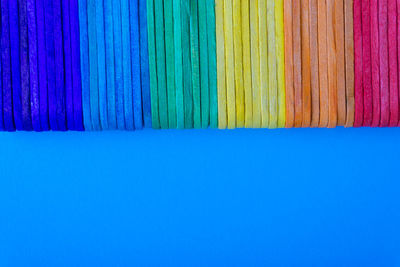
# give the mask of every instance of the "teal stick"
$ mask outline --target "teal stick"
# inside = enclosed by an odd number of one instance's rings
[[[159,108],[160,124],[162,129],[168,129],[168,113],[167,94],[166,71],[165,48],[164,23],[163,0],[155,0],[155,17],[156,49],[157,74],[158,82],[158,86]]]
[[[174,48],[174,35],[173,0],[164,0],[164,8],[165,30],[165,40],[166,62],[166,69],[167,85],[168,107],[168,116],[169,128],[177,128],[176,107],[176,98],[175,83]]]
[[[189,28],[190,20],[190,9],[189,0],[182,0],[182,42],[183,68],[184,107],[185,113],[185,128],[193,128],[193,101],[192,80],[191,63],[190,40],[190,26]]]
[[[201,107],[200,84],[200,77],[199,46],[198,13],[198,0],[190,0],[190,35],[191,53],[192,75],[193,99],[193,108],[194,128],[201,128]]]
[[[159,110],[158,99],[158,88],[157,71],[156,58],[155,29],[155,25],[154,0],[147,0],[147,14],[148,36],[148,45],[149,63],[150,85],[150,92],[152,120],[152,126],[155,130],[160,128]]]
[[[183,74],[182,41],[182,20],[181,13],[182,15],[181,6],[181,0],[173,0],[173,5],[174,27],[174,45],[175,51],[174,55],[175,77],[176,102],[177,126],[178,129],[182,129],[185,127],[184,114],[184,103],[183,80]]]
[[[201,109],[201,120],[202,128],[206,128],[209,126],[210,118],[210,109],[209,86],[209,75],[208,52],[208,42],[207,38],[208,34],[207,29],[207,1],[199,1],[198,4],[199,26],[199,33],[200,55],[200,77]]]
[[[207,4],[207,36],[208,34],[207,41],[208,46],[209,82],[210,106],[210,127],[214,128],[218,128],[218,107],[217,84],[217,72],[216,49],[216,39],[215,16],[215,0],[206,0]]]

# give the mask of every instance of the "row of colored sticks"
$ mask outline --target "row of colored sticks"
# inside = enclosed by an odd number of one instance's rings
[[[0,0],[0,44],[1,48],[0,81],[0,130],[10,131],[83,130],[161,128],[254,128],[363,126],[382,127],[399,125],[399,109],[400,1],[391,0],[119,0]]]

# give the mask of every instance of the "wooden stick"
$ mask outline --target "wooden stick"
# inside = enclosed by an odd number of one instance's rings
[[[319,0],[318,3],[318,43],[319,65],[319,78],[320,100],[320,110],[319,127],[327,127],[329,119],[329,101],[328,78],[328,68],[327,33],[327,9],[326,0]]]
[[[310,0],[309,10],[310,18],[310,52],[311,74],[311,98],[312,102],[311,107],[311,122],[310,127],[319,127],[320,106],[320,102],[319,73],[318,40],[318,0]]]
[[[293,26],[292,13],[293,9],[292,4],[292,0],[284,0],[284,27],[285,41],[284,45],[285,53],[285,86],[286,98],[285,96],[286,104],[286,120],[285,127],[290,128],[294,126],[294,120],[295,114],[294,107],[295,103],[294,96],[293,65]]]

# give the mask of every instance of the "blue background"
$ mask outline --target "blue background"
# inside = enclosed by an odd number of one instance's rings
[[[244,130],[223,131],[213,130],[160,131],[148,130],[133,132],[37,133],[0,133],[0,266],[259,266],[400,266],[400,179],[399,175],[400,129],[339,129]]]

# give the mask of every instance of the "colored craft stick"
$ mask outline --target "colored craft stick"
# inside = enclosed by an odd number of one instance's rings
[[[244,127],[245,117],[244,89],[243,70],[243,56],[242,33],[241,8],[241,0],[233,0],[233,32],[234,54],[234,66],[235,86],[236,108],[236,127],[240,128]]]
[[[80,53],[79,20],[79,15],[78,0],[69,0],[70,8],[70,17],[71,39],[71,55],[72,73],[73,95],[73,109],[74,130],[81,131],[83,130],[82,97],[82,88],[80,62]]]
[[[372,122],[371,126],[375,127],[379,126],[380,120],[380,70],[379,63],[380,59],[379,54],[380,49],[379,48],[379,30],[378,7],[378,0],[370,0],[371,24],[371,68],[372,74],[371,78],[372,92]]]
[[[346,122],[345,127],[352,127],[354,123],[355,102],[354,97],[354,45],[353,22],[353,1],[345,1],[344,5],[345,15],[345,52],[346,74]]]
[[[0,131],[4,131],[4,127],[3,114],[3,103],[4,102],[0,101],[1,102],[0,105]],[[2,79],[0,76],[0,95],[1,99],[3,95],[2,83]],[[0,60],[0,74],[2,71],[2,63]]]
[[[286,121],[285,117],[286,111],[286,105],[285,100],[286,96],[285,91],[285,50],[284,43],[285,45],[284,34],[284,0],[276,0],[275,3],[275,18],[276,22],[275,24],[276,28],[275,33],[276,37],[277,65],[277,74],[278,96],[278,127],[281,128],[285,127],[285,123]]]
[[[215,0],[207,0],[207,37],[208,41],[207,43],[208,47],[209,81],[210,108],[210,128],[218,128],[218,105],[217,82],[217,66],[216,43],[216,27],[215,22],[216,24],[215,13]]]
[[[185,116],[184,114],[185,122],[185,128],[193,128],[193,99],[192,82],[191,59],[190,36],[190,1],[182,1],[182,32],[183,70],[184,99],[184,104]]]
[[[37,34],[37,39],[38,61],[38,74],[39,96],[39,102],[40,104],[39,108],[40,118],[40,126],[41,130],[45,131],[49,130],[48,107],[47,81],[46,56],[46,49],[45,26],[45,17],[44,0],[36,0],[36,12]],[[79,28],[78,33],[79,35]]]
[[[65,86],[64,63],[63,41],[62,26],[62,9],[60,0],[53,1],[54,37],[55,59],[55,74],[56,102],[57,124],[58,130],[63,131],[67,130],[66,117],[66,102],[65,97],[66,93]]]
[[[362,1],[362,39],[363,45],[362,49],[363,55],[362,54],[363,64],[363,82],[364,104],[364,113],[363,126],[370,126],[372,122],[372,115],[373,111],[372,100],[372,86],[371,57],[371,38],[370,15],[370,0]]]
[[[223,1],[215,1],[215,13],[216,21],[215,19],[216,29],[216,41],[217,67],[217,71],[218,101],[218,127],[221,129],[225,129],[227,126],[227,100],[226,96],[225,61],[225,52],[224,29],[224,5]]]
[[[335,26],[334,22],[335,4],[335,0],[327,0],[327,38],[328,72],[328,89],[329,99],[328,104],[329,108],[328,115],[328,127],[332,128],[337,126],[337,65],[335,45]]]
[[[231,0],[224,0],[224,14],[225,52],[226,79],[227,99],[227,109],[228,129],[233,129],[236,125],[236,110],[235,79],[235,73],[234,50],[233,27],[233,6]]]
[[[258,0],[258,8],[259,30],[259,36],[258,34],[259,42],[259,48],[260,80],[260,99],[259,99],[261,115],[261,123],[260,127],[264,128],[268,128],[270,116],[269,115],[270,111],[268,93],[269,93],[268,68],[269,59],[268,54],[268,40],[269,38],[268,33],[267,4],[267,0]]]
[[[302,96],[303,112],[302,127],[309,127],[311,122],[311,75],[310,52],[310,41],[309,22],[310,18],[309,9],[309,0],[302,0],[301,3],[301,46],[302,54],[301,52],[302,64]]]
[[[392,0],[388,0],[388,50],[389,68],[390,104],[390,113],[389,126],[393,127],[398,125],[399,117],[399,110],[398,75],[398,69],[397,46],[397,38],[396,34],[397,28],[397,12],[396,1]]]
[[[141,82],[140,52],[140,48],[139,25],[139,4],[138,0],[130,0],[130,15],[131,37],[131,54],[132,58],[131,62],[132,66],[132,81],[133,99],[134,129],[143,129],[142,101]]]
[[[155,0],[155,20],[156,46],[157,66],[158,88],[159,113],[160,118],[160,122],[161,128],[168,128],[168,111],[167,102],[166,79],[165,54],[165,49],[164,26],[163,19],[164,21],[163,6],[163,2],[159,0]]]
[[[147,14],[148,36],[148,43],[149,65],[149,76],[150,80],[151,100],[152,127],[155,129],[159,129],[160,127],[159,115],[158,104],[158,92],[157,71],[156,64],[155,31],[154,8],[154,0],[147,0]]]
[[[344,31],[345,26],[344,23],[344,0],[335,0],[335,34],[336,48],[337,76],[337,125],[344,126],[346,119],[346,94],[345,71],[345,45],[344,40],[345,36]]]
[[[168,112],[167,95],[166,72],[165,49],[164,23],[163,0],[155,0],[155,17],[156,49],[157,67],[158,89],[159,111],[160,120],[160,124],[162,129],[168,129]]]
[[[19,22],[19,32],[20,36],[19,40],[20,56],[21,82],[21,89],[22,111],[22,115],[23,129],[28,131],[32,130],[31,110],[30,101],[30,88],[29,65],[28,36],[27,13],[27,7],[26,9],[27,0],[18,0]]]
[[[362,0],[354,0],[354,14],[353,18],[354,30],[354,83],[355,105],[355,110],[354,127],[359,127],[363,125],[364,113],[364,103],[363,80],[363,58],[362,60],[363,52],[362,24]]]
[[[267,0],[267,16],[268,50],[268,83],[269,117],[269,121],[268,128],[277,128],[278,124],[278,102],[277,73],[277,52],[276,48],[275,27],[275,0]]]
[[[310,0],[309,10],[310,20],[310,53],[311,75],[311,120],[310,127],[319,127],[319,119],[320,109],[319,111],[320,103],[319,73],[318,42],[318,0]]]
[[[209,125],[210,117],[210,108],[209,85],[209,75],[208,52],[208,47],[207,16],[207,1],[199,1],[198,4],[199,28],[199,39],[200,61],[200,82],[201,104],[201,127],[206,129]]]
[[[2,91],[2,106],[0,106],[2,113],[2,121],[0,124],[5,124],[4,125],[4,130],[11,131],[15,130],[13,117],[12,100],[12,93],[11,70],[11,62],[10,51],[11,47],[10,40],[9,13],[9,5],[8,0],[1,0],[1,31],[0,35],[1,55],[1,67],[0,71],[1,75],[0,78],[3,82],[0,82],[0,91]],[[0,128],[3,128],[3,125],[1,125]],[[40,122],[39,124],[39,130],[40,128]]]
[[[252,110],[253,118],[253,123],[252,127],[257,128],[261,128],[261,109],[260,70],[260,56],[259,33],[259,13],[258,15],[259,7],[258,8],[259,0],[250,0],[250,30],[251,52],[251,61],[252,83],[252,100],[253,112]]]
[[[107,109],[108,129],[117,129],[117,121],[116,104],[115,67],[114,33],[113,10],[113,0],[104,0],[104,23],[105,47],[105,65],[106,69],[107,99]]]
[[[131,49],[130,26],[130,17],[129,0],[121,0],[121,12],[122,34],[122,59],[123,73],[124,95],[124,108],[125,122],[125,126],[127,130],[134,130],[134,125],[133,102],[133,95],[132,88],[133,90],[132,82]]]
[[[285,64],[285,89],[286,95],[285,99],[286,103],[286,120],[285,127],[290,128],[294,126],[294,118],[295,114],[294,107],[295,103],[294,103],[293,68],[293,25],[292,14],[293,8],[291,0],[284,0],[284,34]]]
[[[301,37],[301,12],[300,1],[293,1],[293,14],[292,12],[293,18],[293,56],[294,72],[293,70],[294,78],[294,86],[295,108],[295,116],[294,127],[301,127],[303,118],[302,95],[302,61],[301,42],[302,44]]]
[[[99,91],[98,84],[97,47],[97,41],[96,18],[96,1],[90,0],[88,2],[88,32],[89,54],[89,64],[90,86],[90,99],[91,115],[91,119],[93,130],[100,130],[101,128],[100,122],[99,105]]]
[[[122,32],[121,9],[121,0],[113,0],[113,10],[114,42],[115,56],[114,60],[115,66],[115,79],[116,101],[116,105],[117,127],[119,129],[125,129],[125,123],[124,100],[124,84],[123,63]]]
[[[148,36],[147,23],[147,7],[146,0],[139,0],[139,17],[140,39],[140,55],[141,77],[142,102],[142,108],[144,125],[147,129],[152,127],[151,114],[151,106],[150,85],[149,66],[148,43],[148,39],[147,34]]]
[[[90,91],[89,68],[89,59],[88,36],[87,0],[78,0],[79,8],[79,22],[80,44],[80,57],[82,84],[82,100],[83,122],[85,130],[92,130],[91,116],[90,97]]]
[[[185,129],[184,101],[183,78],[183,63],[182,32],[182,11],[181,0],[173,0],[173,13],[174,21],[173,19],[174,33],[174,50],[175,48],[174,57],[175,84],[176,96],[176,120],[178,129]]]
[[[250,28],[250,19],[249,0],[242,0],[241,3],[242,4],[241,9],[242,19],[241,17],[242,25],[242,37],[243,59],[243,78],[244,92],[245,124],[245,128],[251,128],[253,124],[253,118],[252,113],[253,109],[252,104],[252,88],[251,55]]]
[[[328,68],[327,33],[327,8],[326,1],[318,1],[318,43],[319,75],[319,86],[320,94],[319,121],[319,127],[327,127],[329,118],[329,101],[328,78]]]
[[[397,35],[396,34],[397,44],[397,57],[400,62],[400,1],[398,0],[396,2],[396,4],[398,13],[397,14],[397,27],[396,31]],[[399,122],[398,126],[400,126],[400,120],[399,118]],[[400,95],[400,92],[399,93]],[[400,102],[400,99],[399,100]]]
[[[72,72],[72,59],[71,40],[70,17],[70,10],[69,6],[70,2],[69,0],[62,0],[62,30],[63,38],[64,60],[65,90],[66,111],[67,123],[67,129],[74,129],[74,111],[73,95]]]
[[[101,129],[108,129],[107,100],[107,94],[106,71],[106,54],[105,47],[104,10],[104,0],[96,0],[96,33],[97,55],[98,80],[99,102],[99,110]]]
[[[381,110],[380,125],[381,127],[385,127],[389,125],[390,113],[389,77],[388,52],[388,18],[387,14],[388,8],[388,0],[380,0],[378,6],[379,14],[378,12],[379,28],[379,59],[380,91]]]
[[[23,130],[22,116],[21,85],[20,65],[19,42],[19,28],[18,5],[18,1],[9,1],[9,15],[10,37],[11,68],[12,90],[12,94],[13,112],[14,122],[16,130]]]
[[[57,119],[57,102],[56,98],[55,75],[55,64],[54,29],[53,6],[53,0],[45,0],[45,6],[44,4],[45,12],[45,35],[46,55],[47,87],[48,95],[49,125],[52,130],[58,130]]]
[[[193,116],[194,128],[201,128],[201,105],[200,82],[200,68],[199,63],[200,65],[199,52],[199,42],[198,38],[199,34],[198,25],[198,0],[190,0],[190,33],[191,55],[192,78],[193,100]]]
[[[173,13],[173,0],[164,0],[164,8],[165,42],[166,64],[167,89],[168,107],[168,128],[177,128],[176,102],[175,77],[174,54],[174,36]]]
[[[39,105],[40,107],[38,76],[38,58],[37,35],[36,12],[35,0],[27,0],[27,11],[28,33],[29,61],[30,92],[32,124],[33,130],[37,131],[41,131],[40,120],[40,114]]]

